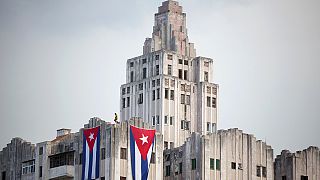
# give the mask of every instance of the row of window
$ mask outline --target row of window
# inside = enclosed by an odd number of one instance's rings
[[[147,63],[147,59],[145,58],[143,59],[142,60],[142,64],[146,64]],[[131,62],[130,63],[130,67],[134,67],[134,61],[133,61]],[[155,55],[155,60],[159,60],[159,55]]]
[[[154,76],[156,76],[160,74],[160,72],[159,65],[157,65],[156,64],[155,69],[153,73]],[[142,78],[145,79],[147,78],[147,68],[143,68],[142,70],[143,70],[142,74]],[[131,71],[130,74],[130,82],[133,82],[134,80],[134,71]]]
[[[23,175],[33,173],[35,172],[35,160],[33,160],[26,162],[22,163],[22,173]]]

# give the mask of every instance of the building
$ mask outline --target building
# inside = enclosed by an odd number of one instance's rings
[[[217,101],[218,85],[213,83],[213,59],[202,57],[196,57],[196,52],[193,44],[189,42],[186,25],[186,16],[178,2],[169,0],[162,3],[155,15],[155,23],[153,29],[152,38],[147,38],[144,44],[143,51],[143,55],[136,57],[127,60],[126,77],[126,84],[121,86],[121,100],[120,115],[122,121],[126,121],[133,117],[140,117],[150,124],[158,131],[164,134],[164,148],[166,149],[180,146],[191,134],[191,132],[198,132],[203,134],[215,132],[217,127]]]
[[[316,180],[320,179],[320,152],[318,147],[316,147],[310,146],[309,148],[305,149],[302,151],[298,151],[295,153],[291,153],[291,152],[287,150],[283,150],[280,155],[277,156],[274,163],[275,171],[275,180]]]
[[[149,179],[154,180],[168,179],[207,180],[266,180],[281,179],[294,180],[293,176],[303,179],[319,180],[320,163],[319,165],[319,148],[310,148],[301,153],[292,154],[286,151],[273,162],[273,149],[264,142],[258,140],[252,135],[244,133],[239,129],[217,130],[218,85],[213,83],[213,59],[196,56],[194,44],[189,42],[186,26],[186,15],[176,1],[169,0],[162,3],[155,15],[155,23],[153,29],[152,37],[145,40],[142,55],[127,60],[126,75],[126,84],[121,85],[120,92],[121,101],[120,114],[120,123],[112,124],[95,117],[90,119],[88,123],[77,132],[72,133],[70,129],[58,129],[55,139],[38,143],[34,145],[19,138],[14,138],[0,153],[0,180],[81,180],[82,170],[83,129],[100,126],[100,180],[132,179],[130,152],[130,136],[129,125],[157,130],[155,137],[155,145],[152,150],[149,174]]]
[[[183,179],[190,180],[195,179],[218,180],[236,179],[240,180],[255,179],[264,180],[268,179],[272,180],[274,176],[273,161],[273,149],[264,142],[258,140],[252,135],[243,133],[241,130],[235,129],[230,129],[226,130],[220,130],[216,133],[204,135],[197,133],[193,133],[182,146],[164,151],[164,180],[175,179]]]

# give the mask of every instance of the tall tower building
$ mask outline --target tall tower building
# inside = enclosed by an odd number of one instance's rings
[[[189,42],[186,24],[186,15],[176,1],[169,0],[162,3],[155,15],[155,22],[153,28],[152,38],[146,38],[143,48],[143,55],[136,57],[127,60],[126,77],[126,84],[121,85],[121,100],[120,115],[121,121],[127,121],[133,118],[141,118],[152,125],[152,127],[161,132],[164,136],[164,148],[168,149],[182,145],[192,132],[197,132],[204,134],[215,132],[217,125],[217,101],[218,85],[213,83],[213,59],[202,57],[197,57],[194,44]]]

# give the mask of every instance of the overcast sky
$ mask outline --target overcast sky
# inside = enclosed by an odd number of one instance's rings
[[[33,0],[24,1],[14,0],[0,0],[0,111],[1,125],[0,148],[4,147],[14,137],[20,137],[34,143],[53,139],[56,134],[55,130],[64,127],[77,131],[92,117],[97,116],[108,121],[112,121],[114,112],[119,112],[119,86],[125,82],[125,64],[127,59],[141,55],[144,39],[151,35],[155,11],[162,1],[138,0],[121,1],[117,0],[101,1],[57,0],[53,1]],[[214,82],[220,85],[218,129],[237,127],[247,133],[253,134],[258,138],[266,141],[279,153],[281,149],[300,150],[311,145],[320,146],[320,72],[320,0],[312,0],[181,0],[180,3],[187,14],[187,23],[190,41],[195,43],[198,56],[212,57],[215,62],[214,72],[215,78]]]

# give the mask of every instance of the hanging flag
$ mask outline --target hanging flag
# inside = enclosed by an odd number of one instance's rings
[[[152,151],[154,143],[155,130],[150,130],[146,129],[138,128],[134,126],[130,126],[130,143],[131,163],[133,180],[147,180],[148,178],[149,167],[151,158]]]
[[[95,179],[99,178],[99,174],[100,150],[100,128],[99,126],[94,128],[89,129],[85,129],[83,132],[83,148],[82,175],[82,180],[88,180]]]

